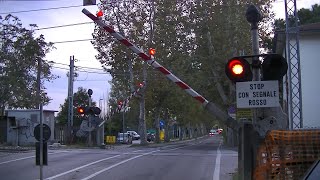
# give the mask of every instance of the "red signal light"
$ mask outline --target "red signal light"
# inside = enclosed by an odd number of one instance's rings
[[[235,59],[231,61],[228,66],[232,73],[236,75],[241,75],[244,71],[244,66],[240,60],[236,59]]]
[[[248,62],[248,61],[241,57],[235,57],[231,59],[230,59],[226,65],[225,68],[226,75],[227,75],[229,79],[235,83],[236,82],[251,81],[252,79],[252,74],[250,65]]]
[[[149,54],[153,56],[154,56],[156,52],[155,49],[151,48],[149,50]]]
[[[142,82],[138,84],[139,87],[143,87],[144,84]]]
[[[103,15],[103,14],[102,10],[99,10],[96,14],[97,17],[102,17]]]
[[[79,114],[84,114],[85,113],[85,109],[82,107],[78,107],[77,111],[78,111]]]

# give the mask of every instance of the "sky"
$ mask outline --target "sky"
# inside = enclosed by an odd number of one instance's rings
[[[46,55],[46,60],[55,62],[53,73],[61,77],[50,83],[45,83],[48,95],[52,100],[49,105],[45,106],[44,109],[60,111],[60,104],[63,104],[68,93],[68,79],[66,75],[68,71],[70,56],[74,55],[76,61],[74,66],[78,66],[76,71],[79,75],[74,82],[74,93],[80,87],[93,90],[92,98],[99,106],[100,102],[103,110],[106,104],[108,94],[110,91],[110,84],[111,76],[101,70],[101,64],[96,60],[95,56],[97,52],[89,41],[79,41],[81,42],[55,43],[55,50]],[[37,24],[39,28],[43,28],[62,25],[89,22],[93,22],[80,11],[84,8],[82,5],[82,0],[31,0],[27,1],[17,0],[0,0],[0,15],[3,16],[10,12],[24,11],[51,8],[73,6],[79,7],[66,8],[41,11],[36,11],[15,13],[11,13],[19,18],[24,26],[31,24]],[[92,33],[95,25],[91,23],[82,25],[58,28],[38,30],[36,32],[37,35],[43,34],[47,42],[57,42],[77,40],[88,39],[92,38]],[[285,11],[284,0],[277,0],[273,5],[273,9],[275,13],[275,18],[285,18]],[[297,0],[297,8],[310,8],[312,4],[319,3],[317,0]],[[85,6],[86,9],[95,14],[98,10],[97,6]]]

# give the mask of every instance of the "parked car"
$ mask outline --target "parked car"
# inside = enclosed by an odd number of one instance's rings
[[[132,144],[132,136],[128,133],[118,133],[117,140],[118,143],[131,144]]]
[[[140,139],[140,135],[135,131],[127,131],[128,135],[129,133],[133,139],[134,140],[139,140]]]

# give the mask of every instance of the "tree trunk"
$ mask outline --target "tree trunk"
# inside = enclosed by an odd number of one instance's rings
[[[143,93],[140,99],[140,105],[139,103],[140,107],[139,120],[139,131],[141,140],[141,144],[147,144],[146,134],[146,130],[145,113],[145,100],[144,93]]]
[[[183,129],[182,131],[183,127],[182,129],[180,125],[179,128],[179,140],[181,141],[183,138]]]
[[[157,107],[157,109],[155,117],[155,121],[154,123],[156,132],[155,139],[155,143],[160,143],[160,121],[159,123],[160,119],[160,115],[161,109],[160,107]]]

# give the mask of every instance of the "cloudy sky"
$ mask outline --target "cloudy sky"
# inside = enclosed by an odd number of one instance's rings
[[[53,73],[61,77],[57,79],[52,83],[46,83],[48,95],[53,99],[49,105],[44,109],[59,110],[59,107],[67,96],[67,92],[68,80],[65,74],[68,72],[70,56],[74,55],[76,60],[75,65],[79,74],[74,84],[74,91],[76,91],[78,87],[91,88],[93,91],[93,100],[102,104],[104,104],[102,99],[106,100],[107,95],[110,90],[110,84],[111,76],[101,70],[101,65],[95,58],[96,53],[90,41],[66,42],[67,41],[91,39],[94,26],[92,23],[82,25],[47,29],[37,30],[36,33],[44,35],[47,41],[52,42],[56,42],[55,45],[56,49],[47,55],[46,60],[55,62],[54,66]],[[82,0],[50,0],[46,1],[40,0],[31,0],[27,1],[17,0],[0,0],[0,15],[3,16],[9,13],[19,17],[19,18],[25,26],[29,24],[37,24],[40,29],[54,26],[58,26],[77,23],[92,22],[80,11],[83,9]],[[285,14],[284,4],[284,0],[277,0],[274,4],[274,10],[276,14],[276,18],[284,18]],[[297,0],[297,5],[298,9],[303,8],[309,8],[318,1],[316,0]],[[87,6],[85,7],[94,14],[97,10],[97,6]],[[65,8],[37,11],[29,11],[32,10],[55,8],[59,7],[68,7],[70,8]],[[17,12],[19,11],[28,11],[26,12]]]

